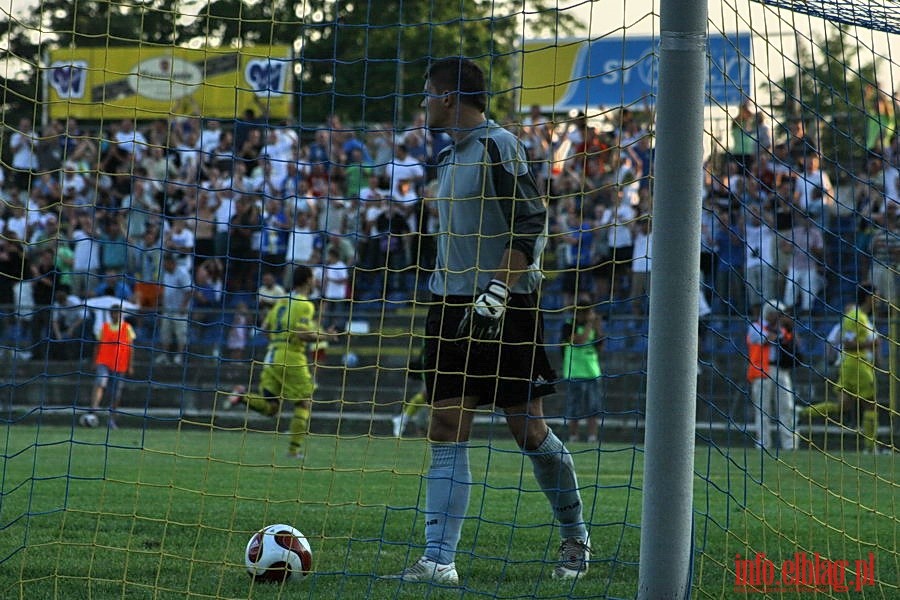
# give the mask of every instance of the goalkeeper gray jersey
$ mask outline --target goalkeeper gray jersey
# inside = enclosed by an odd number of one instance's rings
[[[536,290],[542,277],[540,263],[547,236],[547,208],[529,171],[525,152],[515,136],[489,119],[456,143],[445,148],[438,156],[438,185],[435,200],[439,217],[439,228],[436,238],[437,251],[435,269],[429,281],[430,292],[442,296],[455,295],[474,296],[487,285],[498,268],[505,249],[509,247],[522,251],[530,260],[529,270],[520,277],[513,289],[512,293],[529,293]]]

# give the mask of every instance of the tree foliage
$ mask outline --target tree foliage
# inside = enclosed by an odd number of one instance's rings
[[[773,107],[788,120],[802,118],[810,132],[818,132],[820,149],[828,161],[850,166],[864,157],[867,115],[866,88],[876,84],[878,65],[875,61],[865,63],[860,55],[858,42],[850,33],[847,26],[828,27],[824,35],[815,38],[811,44],[812,52],[803,45],[798,45],[799,54],[797,71],[774,83],[778,93]]]
[[[36,114],[40,95],[39,58],[43,50],[64,47],[109,47],[144,44],[232,47],[285,44],[294,48],[297,61],[295,66],[297,114],[303,123],[321,122],[328,114],[337,114],[350,123],[408,120],[421,102],[422,75],[431,57],[463,55],[476,59],[488,72],[494,93],[493,114],[506,115],[513,107],[520,41],[528,35],[570,36],[577,25],[573,17],[556,8],[552,0],[475,0],[464,2],[446,2],[438,0],[406,0],[399,2],[360,0],[310,0],[299,4],[291,0],[213,0],[208,3],[172,0],[132,0],[126,3],[107,0],[42,0],[33,13],[17,19],[9,15],[0,18],[0,31],[18,44],[9,44],[6,53],[17,56],[23,69],[10,81],[2,81],[12,112]]]

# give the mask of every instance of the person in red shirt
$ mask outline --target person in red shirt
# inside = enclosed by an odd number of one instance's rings
[[[135,333],[131,325],[126,321],[120,306],[110,306],[109,311],[109,320],[103,323],[95,353],[96,379],[92,394],[91,412],[96,412],[108,388],[111,399],[108,426],[112,429],[118,428],[113,416],[119,405],[123,389],[122,375],[133,376],[133,344]]]

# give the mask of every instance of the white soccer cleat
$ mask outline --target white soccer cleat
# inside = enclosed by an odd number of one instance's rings
[[[246,393],[246,387],[242,385],[236,385],[233,389],[230,395],[225,400],[222,406],[222,410],[230,410],[241,404],[243,397]]]
[[[451,586],[455,586],[459,585],[459,579],[457,571],[453,562],[443,565],[425,557],[423,557],[399,573],[388,578],[391,579],[398,579],[407,582],[428,582],[441,584]]]
[[[552,575],[553,579],[574,579],[584,575],[588,570],[591,550],[589,546],[590,540],[583,540],[580,538],[567,538],[561,541],[559,552],[559,562],[555,567]]]

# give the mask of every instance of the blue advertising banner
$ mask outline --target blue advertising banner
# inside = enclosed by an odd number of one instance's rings
[[[656,94],[658,61],[658,38],[649,36],[629,37],[622,38],[551,40],[529,40],[524,44],[522,58],[522,85],[519,102],[523,109],[535,104],[547,109],[562,110],[652,104]],[[710,35],[708,43],[709,75],[707,90],[707,104],[739,105],[746,96],[752,96],[751,62],[752,40],[749,32],[725,36],[718,34]]]

